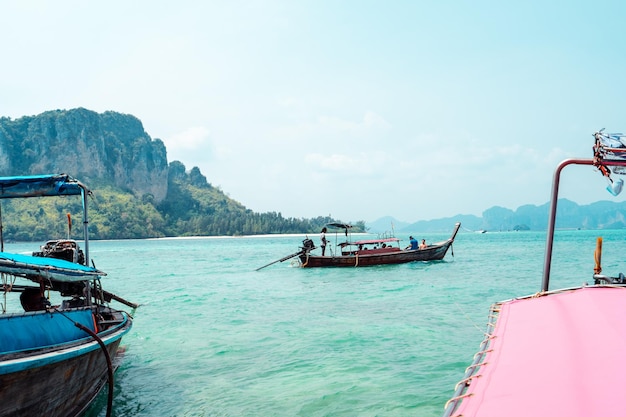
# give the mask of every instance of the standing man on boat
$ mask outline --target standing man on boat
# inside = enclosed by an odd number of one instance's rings
[[[322,256],[325,256],[325,251],[327,243],[326,235],[327,229],[328,228],[324,227],[323,228],[321,231],[320,237],[322,253]]]

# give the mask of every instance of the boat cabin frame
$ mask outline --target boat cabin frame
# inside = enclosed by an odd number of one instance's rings
[[[549,210],[548,227],[547,232],[543,274],[542,278],[541,291],[546,293],[549,289],[552,257],[558,199],[561,172],[564,168],[570,165],[594,166],[604,172],[600,167],[608,168],[609,167],[626,167],[626,160],[610,159],[600,159],[596,158],[573,158],[562,161],[557,167],[554,173],[552,186],[551,201]]]

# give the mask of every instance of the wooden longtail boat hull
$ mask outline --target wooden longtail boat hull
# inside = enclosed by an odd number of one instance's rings
[[[348,238],[349,225],[333,223],[328,226],[344,228],[347,240],[336,245],[340,248],[340,255],[321,256],[310,254],[316,248],[312,240],[307,237],[303,242],[300,251],[284,257],[258,268],[257,271],[275,263],[298,257],[299,262],[301,267],[350,267],[400,264],[418,261],[433,261],[442,260],[452,245],[460,227],[461,222],[455,224],[452,234],[448,240],[426,246],[421,249],[403,250],[397,246],[400,239],[393,237],[388,237],[353,241]],[[326,228],[322,230],[325,234]]]
[[[300,254],[299,257],[302,267],[334,267],[349,266],[353,267],[360,266],[369,266],[407,263],[417,261],[434,261],[443,259],[453,242],[452,239],[440,244],[432,245],[425,249],[411,250],[401,250],[392,252],[376,254],[362,254],[339,256],[318,256],[307,253]]]
[[[33,416],[62,417],[79,416],[93,401],[107,381],[107,363],[106,358],[98,343],[90,336],[73,342],[69,342],[42,348],[10,352],[0,354],[0,416]],[[111,358],[116,358],[122,337],[130,330],[133,322],[126,316],[125,320],[114,327],[98,334],[105,345]],[[7,320],[12,319],[3,317],[0,322]],[[60,313],[47,313],[51,315]]]

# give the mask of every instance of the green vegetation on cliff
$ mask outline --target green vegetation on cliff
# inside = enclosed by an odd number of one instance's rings
[[[187,172],[185,165],[177,160],[167,164],[165,147],[159,139],[152,140],[143,129],[140,121],[133,116],[110,112],[100,114],[84,109],[57,110],[18,119],[0,118],[0,175],[20,175],[66,173],[86,183],[94,193],[90,206],[90,236],[95,239],[119,239],[176,236],[211,236],[297,233],[318,233],[325,224],[339,221],[328,216],[311,219],[284,218],[280,212],[255,213],[211,185],[196,166]],[[82,220],[78,216],[81,211],[81,199],[68,197],[59,199],[41,199],[34,204],[32,200],[1,201],[3,232],[4,240],[25,241],[41,241],[67,236],[67,212],[73,216],[72,238],[82,238]],[[365,231],[365,225],[362,220],[355,224],[355,231]]]

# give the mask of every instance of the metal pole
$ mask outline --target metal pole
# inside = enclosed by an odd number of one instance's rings
[[[560,163],[557,167],[554,174],[553,180],[547,232],[543,275],[541,291],[545,292],[549,290],[549,284],[553,243],[555,228],[555,224],[558,200],[558,194],[560,178],[560,173],[565,166],[573,164],[582,165],[594,165],[593,159],[567,159]],[[610,165],[626,165],[626,161],[620,161],[620,163],[615,163],[615,161],[610,161]]]
[[[88,223],[88,206],[87,202],[88,194],[88,190],[81,186],[81,192],[83,208],[83,228],[85,252],[85,262],[86,266],[90,266],[89,246]]]
[[[83,208],[83,229],[84,243],[85,265],[90,266],[89,246],[88,227],[88,207],[87,200],[89,191],[84,185],[79,183],[81,191],[82,202]],[[85,284],[87,305],[91,305],[91,298],[92,292],[91,283],[86,280]]]
[[[0,205],[0,251],[4,252],[4,247],[3,228],[3,223],[2,214],[1,203]]]

